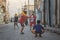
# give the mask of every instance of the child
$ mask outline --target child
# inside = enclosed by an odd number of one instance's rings
[[[36,14],[35,16],[33,12],[31,16],[30,14],[30,31],[32,29],[35,24],[36,26]]]
[[[32,28],[35,30],[35,36],[36,38],[39,33],[39,37],[41,37],[42,31],[43,30],[45,29],[41,26],[43,25],[40,25],[40,20],[37,20],[37,24]]]
[[[17,14],[15,14],[14,21],[14,30],[16,25],[19,29],[18,24],[18,18]]]
[[[23,29],[24,31],[25,25],[24,24],[25,22],[28,18],[26,11],[23,11],[21,15],[20,20],[19,19],[21,26],[21,34],[24,34]]]

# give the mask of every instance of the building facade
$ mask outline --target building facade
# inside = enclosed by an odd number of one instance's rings
[[[6,0],[0,0],[0,23],[1,25],[4,21],[4,16],[6,12],[5,8],[6,10]]]
[[[36,15],[38,15],[37,19],[42,21],[45,25],[48,25],[52,27],[59,27],[60,25],[59,26],[60,22],[60,7],[59,2],[60,0],[44,0],[39,2],[43,2],[41,3],[39,3],[40,9],[37,4],[38,2],[38,0],[35,0],[35,4],[34,2],[35,6],[34,8]],[[43,7],[43,8],[42,9],[42,7]],[[38,10],[38,8],[39,8],[39,9]]]
[[[58,27],[59,21],[59,0],[45,0],[45,20],[49,25],[50,26],[54,27]],[[48,12],[48,10],[49,10],[49,11]]]

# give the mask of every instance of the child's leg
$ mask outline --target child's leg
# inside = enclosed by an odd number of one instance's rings
[[[14,21],[14,28],[15,30],[16,23]]]
[[[21,34],[25,34],[23,32],[25,26],[23,25],[25,24],[21,24],[22,28],[21,29]]]
[[[32,23],[30,23],[30,31],[32,27]]]
[[[35,36],[36,38],[38,33],[36,32],[35,32]]]
[[[21,32],[23,32],[24,28],[23,26],[21,29]]]
[[[18,21],[16,24],[19,30]]]
[[[16,28],[17,26],[19,30],[18,23],[16,21],[14,24],[14,29],[16,25]]]
[[[39,33],[39,37],[41,37],[41,33]]]

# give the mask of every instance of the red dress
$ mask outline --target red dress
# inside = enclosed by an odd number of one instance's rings
[[[22,24],[27,20],[28,16],[25,15],[21,15],[20,20],[19,19],[20,24]]]
[[[35,15],[31,15],[30,18],[30,27],[31,27],[35,25],[36,25],[36,16]]]

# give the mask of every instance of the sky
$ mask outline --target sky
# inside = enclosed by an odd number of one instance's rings
[[[10,17],[13,17],[15,13],[20,12],[21,12],[21,9],[25,3],[25,1],[27,6],[28,4],[28,0],[7,0],[7,10],[9,8]],[[29,4],[32,5],[34,5],[34,0],[29,0]],[[11,16],[11,14],[12,14],[12,15]]]

